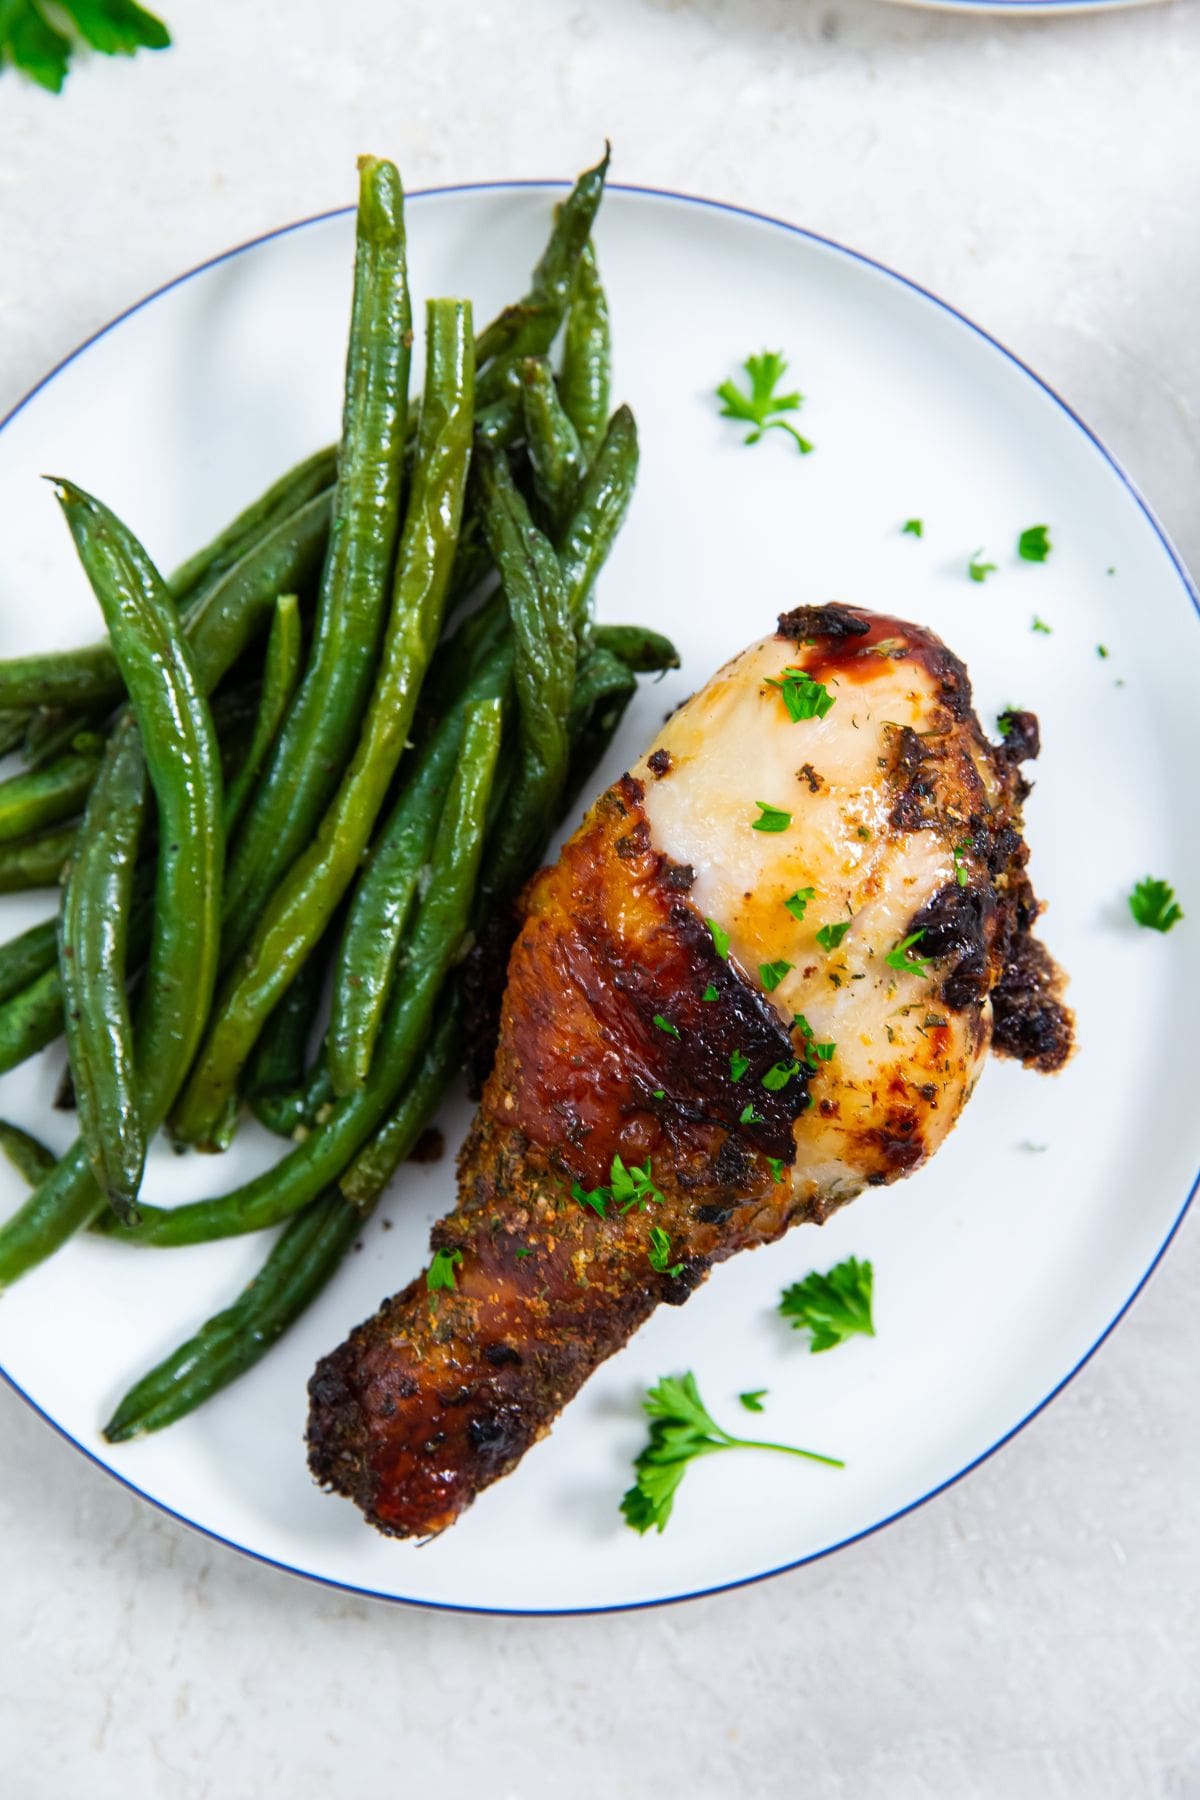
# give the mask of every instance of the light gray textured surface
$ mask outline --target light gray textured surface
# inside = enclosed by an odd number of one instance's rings
[[[6,1800],[204,1800],[385,1790],[539,1799],[544,1795],[813,1795],[819,1800],[1197,1799],[1200,1794],[1200,1572],[1195,1372],[1200,1344],[1200,1234],[1192,1223],[1116,1337],[1048,1413],[967,1482],[873,1540],[763,1587],[656,1613],[579,1621],[510,1621],[422,1615],[318,1591],[212,1547],[125,1495],[0,1389],[0,1792]],[[179,43],[169,56],[81,67],[60,101],[0,78],[0,414],[75,343],[150,288],[239,239],[352,198],[354,154],[368,148],[398,156],[411,187],[478,178],[571,174],[611,135],[616,178],[707,193],[792,218],[891,262],[979,319],[1060,389],[1131,469],[1194,566],[1200,563],[1199,141],[1193,120],[1200,67],[1200,11],[1193,2],[1046,23],[936,17],[853,0],[425,0],[161,0]]]

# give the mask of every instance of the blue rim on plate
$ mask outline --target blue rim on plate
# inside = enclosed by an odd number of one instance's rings
[[[33,1411],[100,1470],[160,1512],[207,1538],[260,1564],[339,1591],[433,1611],[515,1617],[566,1617],[642,1610],[710,1596],[755,1584],[825,1558],[878,1532],[921,1507],[966,1477],[1016,1436],[1056,1398],[1092,1358],[1133,1305],[1162,1260],[1200,1187],[1199,1170],[1159,1248],[1134,1288],[1099,1336],[1050,1392],[986,1450],[925,1493],[867,1527],[817,1551],[750,1576],[656,1599],[592,1607],[536,1608],[470,1606],[397,1595],[324,1576],[245,1547],[166,1505],[110,1466],[43,1409],[1,1365],[0,1377]],[[747,218],[830,250],[893,281],[962,324],[1002,356],[1060,409],[1127,489],[1162,546],[1195,613],[1200,617],[1200,595],[1167,533],[1126,471],[1066,401],[1009,349],[963,313],[917,283],[871,257],[787,221],[742,206],[655,187],[612,183],[609,191],[652,197]],[[159,287],[108,322],[63,359],[0,420],[0,433],[66,368],[112,330],[172,289],[266,242],[354,212],[351,206],[332,209],[262,234],[209,259]],[[458,193],[570,186],[567,182],[529,179],[453,184],[413,191],[410,202]],[[1068,5],[1094,4],[1094,0],[1057,0]],[[983,9],[966,0],[968,10]]]

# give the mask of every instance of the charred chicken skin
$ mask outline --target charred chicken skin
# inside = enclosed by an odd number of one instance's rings
[[[531,882],[511,958],[494,1066],[459,1162],[459,1204],[432,1232],[434,1250],[457,1252],[454,1289],[429,1293],[423,1273],[320,1364],[310,1385],[309,1462],[318,1481],[356,1501],[372,1524],[394,1536],[430,1535],[451,1524],[482,1489],[511,1470],[593,1371],[662,1303],[681,1304],[715,1264],[913,1171],[939,1147],[972,1091],[990,1047],[1049,1072],[1067,1059],[1072,1031],[1057,969],[1030,932],[1039,910],[1025,872],[1020,761],[1037,754],[1037,720],[1015,713],[1001,747],[988,744],[973,713],[966,669],[927,629],[854,608],[831,606],[785,614],[776,633],[738,655],[668,722],[649,754],[597,801],[554,865]],[[670,1239],[667,1253],[650,1258],[652,1226]]]

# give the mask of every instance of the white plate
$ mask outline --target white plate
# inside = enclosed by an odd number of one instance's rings
[[[636,406],[645,450],[640,490],[600,594],[605,616],[651,621],[679,640],[684,671],[641,691],[602,778],[633,759],[668,709],[783,607],[840,598],[930,622],[969,661],[983,718],[1012,702],[1038,709],[1046,744],[1027,818],[1037,887],[1050,903],[1045,936],[1071,973],[1081,1049],[1055,1081],[995,1063],[945,1150],[910,1181],[865,1195],[831,1223],[721,1268],[683,1311],[667,1308],[593,1380],[544,1442],[452,1531],[424,1549],[386,1541],[309,1482],[304,1457],[305,1384],[316,1358],[422,1265],[430,1221],[453,1199],[452,1162],[405,1172],[334,1285],[258,1370],[198,1414],[153,1440],[107,1451],[97,1429],[126,1384],[243,1284],[264,1253],[253,1240],[165,1253],[78,1242],[0,1301],[0,1361],[13,1385],[88,1454],[158,1505],[228,1543],[293,1571],[382,1596],[453,1607],[552,1611],[637,1606],[744,1582],[830,1551],[929,1497],[997,1447],[1062,1386],[1130,1303],[1179,1221],[1198,1162],[1191,1021],[1181,1004],[1200,939],[1194,918],[1167,938],[1131,926],[1124,896],[1144,872],[1167,875],[1200,908],[1193,772],[1198,764],[1194,596],[1173,551],[1123,474],[1064,404],[998,345],[945,305],[874,263],[775,221],[671,195],[616,189],[604,204],[598,244],[617,324],[617,392]],[[98,619],[41,472],[68,473],[115,504],[169,566],[335,427],[351,268],[352,218],[340,213],[274,235],[187,276],[110,327],[37,389],[0,434],[2,652],[94,636]],[[749,1452],[707,1460],[689,1472],[666,1535],[636,1538],[616,1511],[643,1433],[637,1398],[658,1374],[692,1367],[716,1416],[737,1430],[739,1390],[770,1389],[760,1432],[845,1456],[844,1474]],[[431,193],[410,202],[411,260],[419,293],[469,292],[484,317],[521,287],[546,229],[554,189],[533,184]],[[875,1262],[877,1335],[815,1358],[772,1312],[780,1287],[851,1252]],[[747,449],[711,395],[746,353],[766,345],[789,354],[816,453],[802,460],[781,433]],[[277,1153],[250,1133],[225,1159],[156,1155],[149,1192],[157,1200],[220,1191]],[[71,1121],[48,1110],[59,1058],[53,1053],[7,1078],[2,1107],[65,1146]],[[1055,548],[1044,567],[1016,560],[1017,533],[1045,520]],[[1000,568],[984,586],[967,580],[966,561],[981,547]],[[468,1115],[460,1103],[446,1120],[452,1146]],[[913,514],[926,521],[920,542],[899,530]],[[6,902],[5,930],[33,908]]]
[[[894,3],[921,9],[955,13],[1015,17],[1028,15],[1040,18],[1127,9],[1154,3],[1156,0],[893,0]]]

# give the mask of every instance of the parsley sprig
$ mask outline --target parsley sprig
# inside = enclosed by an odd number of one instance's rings
[[[804,670],[788,664],[779,677],[766,677],[766,684],[779,689],[792,722],[800,722],[814,718],[825,718],[836,702],[836,698],[830,694],[826,685],[810,675]]]
[[[915,973],[929,980],[930,960],[912,952],[913,948],[926,935],[922,929],[908,935],[889,951],[884,959],[887,965],[896,971]]]
[[[1147,876],[1135,886],[1129,897],[1129,909],[1136,923],[1140,926],[1165,933],[1185,917],[1175,897],[1172,886],[1164,880]]]
[[[843,1461],[791,1445],[735,1437],[717,1424],[703,1403],[694,1374],[689,1371],[679,1377],[664,1377],[648,1390],[642,1406],[651,1421],[649,1442],[634,1461],[635,1483],[621,1500],[621,1511],[628,1525],[642,1535],[653,1528],[662,1534],[671,1516],[675,1498],[689,1464],[700,1456],[736,1449],[762,1449],[793,1455],[836,1468],[844,1467]]]
[[[57,0],[51,17],[40,0],[0,0],[0,67],[6,60],[35,82],[53,93],[61,92],[74,51],[81,40],[95,50],[108,55],[131,55],[141,48],[162,49],[171,45],[170,33],[163,22],[131,0]]]
[[[463,1253],[461,1249],[456,1248],[451,1250],[439,1249],[435,1253],[426,1276],[427,1291],[431,1293],[444,1289],[451,1290],[456,1288],[455,1266],[463,1261]]]
[[[783,1291],[777,1310],[798,1330],[805,1329],[811,1333],[811,1350],[815,1353],[829,1350],[856,1334],[874,1336],[872,1313],[873,1269],[870,1261],[859,1261],[852,1255],[824,1274],[815,1272]]]
[[[748,445],[757,443],[768,429],[782,429],[793,438],[801,455],[810,453],[813,447],[781,414],[798,411],[804,398],[798,391],[782,394],[775,392],[789,366],[781,352],[764,351],[758,355],[750,355],[743,365],[750,384],[748,393],[732,379],[725,380],[715,391],[722,403],[721,416],[749,424],[752,428],[743,441]]]

